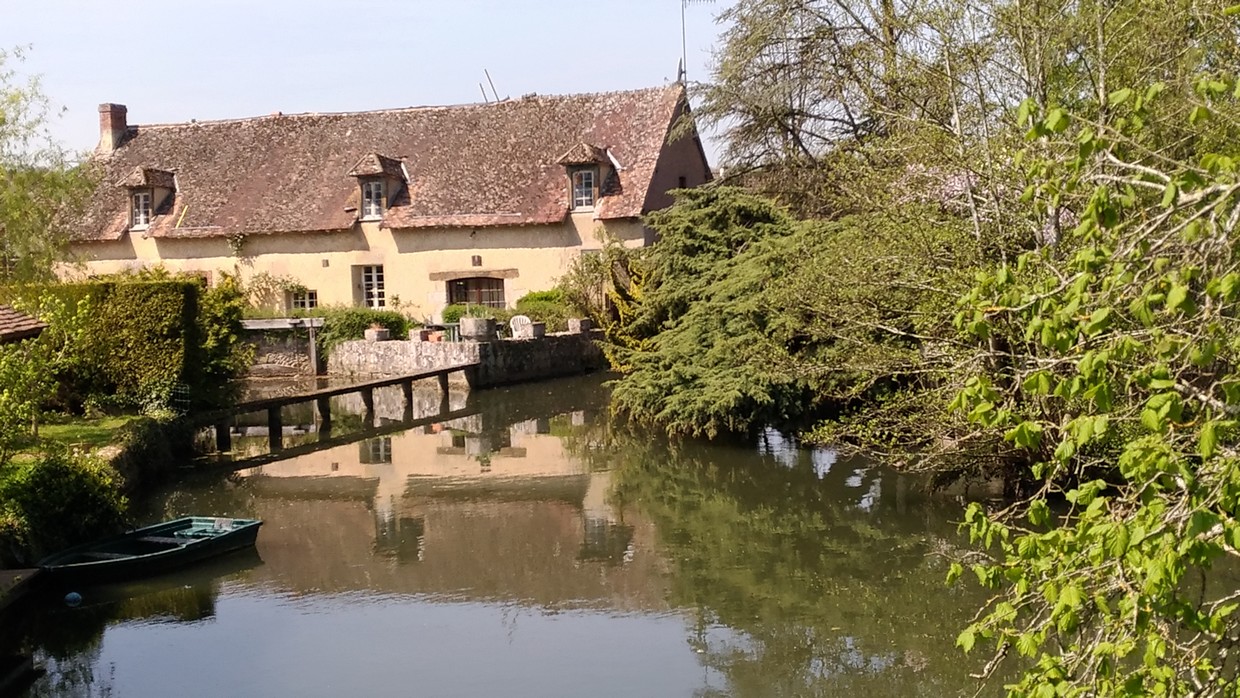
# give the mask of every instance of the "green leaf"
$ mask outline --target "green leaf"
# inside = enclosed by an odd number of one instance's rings
[[[1066,129],[1069,123],[1069,119],[1067,114],[1063,109],[1057,108],[1049,111],[1045,120],[1045,124],[1046,128],[1053,132],[1058,133]]]
[[[971,651],[975,644],[976,639],[974,631],[971,627],[961,632],[956,639],[956,646],[962,648],[965,653],[967,653]]]
[[[1212,457],[1216,454],[1218,445],[1217,422],[1213,421],[1209,421],[1203,426],[1199,435],[1198,446],[1198,452],[1202,459],[1208,459]]]
[[[1091,314],[1089,322],[1085,330],[1086,334],[1093,336],[1107,329],[1110,323],[1110,319],[1112,312],[1111,307],[1104,307],[1096,310]]]
[[[1045,500],[1037,499],[1030,503],[1028,511],[1028,518],[1031,525],[1036,526],[1041,526],[1046,524],[1050,518],[1049,508]]]
[[[1129,87],[1111,92],[1108,96],[1108,104],[1111,106],[1116,106],[1125,102],[1132,96],[1133,91]]]
[[[1174,204],[1178,195],[1178,187],[1175,182],[1168,182],[1165,188],[1161,204],[1162,208],[1169,208]]]
[[[953,584],[960,579],[963,573],[963,568],[961,564],[957,562],[954,562],[950,565],[947,577],[946,582],[949,585]]]
[[[1174,284],[1168,292],[1165,305],[1170,310],[1178,310],[1183,306],[1188,298],[1188,289],[1185,285]]]
[[[1025,421],[1005,433],[1004,437],[1007,441],[1011,442],[1020,447],[1028,449],[1035,449],[1040,442],[1043,427],[1038,423],[1030,421]]]
[[[1037,654],[1040,644],[1036,638],[1032,633],[1022,633],[1016,641],[1016,647],[1018,651],[1022,656],[1031,657]]]

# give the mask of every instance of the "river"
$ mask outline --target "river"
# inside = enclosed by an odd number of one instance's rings
[[[963,543],[956,532],[960,501],[926,492],[925,483],[860,459],[845,459],[826,449],[802,449],[774,432],[738,445],[680,442],[611,425],[601,378],[590,377],[487,391],[457,400],[472,416],[343,445],[236,473],[185,478],[136,507],[140,523],[197,513],[263,518],[256,550],[144,583],[81,591],[83,603],[71,609],[57,597],[36,603],[0,632],[0,642],[32,654],[48,672],[24,693],[29,696],[739,696],[973,696],[975,663],[953,648],[954,638],[982,601],[975,590],[944,585],[948,555]],[[266,438],[244,437],[238,448],[259,448]],[[358,406],[340,403],[337,416]]]

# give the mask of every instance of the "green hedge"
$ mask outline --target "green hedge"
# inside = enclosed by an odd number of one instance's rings
[[[344,341],[363,339],[365,330],[375,325],[388,329],[393,338],[404,339],[413,323],[406,317],[397,311],[364,308],[330,307],[317,314],[324,318],[324,325],[322,331],[318,333],[318,344],[325,354],[335,346]]]
[[[241,342],[241,309],[245,300],[234,282],[227,278],[209,290],[200,279],[173,278],[166,274],[159,276],[116,277],[85,283],[28,287],[0,294],[39,314],[50,326],[40,341],[52,343],[55,375],[59,385],[53,408],[74,412],[96,407],[104,411],[172,407],[180,410],[218,404],[226,399],[228,381],[247,368],[248,359]]]
[[[567,330],[567,322],[569,318],[575,316],[569,304],[563,291],[556,289],[551,290],[528,293],[516,302],[516,312],[528,316],[531,320],[545,322],[547,332],[562,332]]]
[[[198,316],[199,283],[184,281],[125,282],[105,281],[49,286],[41,289],[41,295],[49,295],[64,303],[66,317],[46,317],[54,331],[73,332],[59,339],[64,342],[57,368],[60,407],[76,411],[87,405],[108,408],[129,408],[156,405],[163,406],[179,400],[187,401],[194,388],[199,387],[203,364],[199,337]]]

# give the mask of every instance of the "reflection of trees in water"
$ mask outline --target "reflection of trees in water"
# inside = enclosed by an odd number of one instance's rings
[[[103,635],[108,626],[131,620],[187,622],[197,621],[214,616],[217,591],[211,584],[184,586],[177,584],[166,588],[150,587],[121,587],[87,590],[82,594],[88,603],[78,608],[51,608],[31,616],[27,635],[30,645],[36,649],[35,659],[47,672],[30,689],[29,696],[112,696],[114,666],[100,666],[100,654]]]
[[[211,559],[189,569],[136,582],[81,589],[82,605],[70,608],[59,603],[57,595],[49,592],[40,604],[33,604],[22,617],[21,628],[14,631],[25,638],[25,644],[47,672],[29,691],[29,696],[111,696],[114,666],[100,666],[101,644],[107,627],[130,621],[184,623],[195,622],[214,617],[221,579],[252,569],[263,562],[252,548]]]
[[[62,657],[40,652],[35,655],[36,662],[47,672],[30,687],[26,695],[30,698],[109,698],[114,695],[115,666],[98,667],[100,648],[96,646],[82,653]]]
[[[950,509],[918,497],[915,483],[867,462],[827,460],[810,452],[767,448],[765,453],[688,442],[669,448],[612,428],[606,438],[616,471],[615,497],[647,514],[657,525],[661,551],[672,563],[671,602],[700,610],[700,632],[690,639],[705,665],[727,678],[731,695],[807,695],[942,696],[975,690],[953,645],[956,630],[966,624],[976,601],[944,585],[946,566],[932,552],[956,537]],[[739,633],[711,633],[704,629],[721,624]]]

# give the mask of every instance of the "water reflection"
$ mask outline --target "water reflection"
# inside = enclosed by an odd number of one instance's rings
[[[257,553],[263,562],[234,570],[193,570],[163,589],[123,588],[74,610],[54,602],[32,610],[19,633],[6,625],[0,635],[40,658],[50,670],[29,695],[339,695],[428,695],[801,696],[807,695],[940,696],[974,692],[951,640],[978,601],[943,586],[944,565],[934,553],[955,544],[952,505],[927,498],[920,482],[825,450],[805,450],[777,433],[764,434],[757,446],[676,444],[609,424],[605,392],[595,378],[486,392],[452,408],[467,413],[458,419],[341,444],[233,474],[192,479],[150,501],[145,517],[153,521],[194,511],[264,518]],[[376,395],[376,420],[384,419],[384,398]],[[227,678],[203,667],[227,664]],[[343,418],[350,406],[333,404]]]

